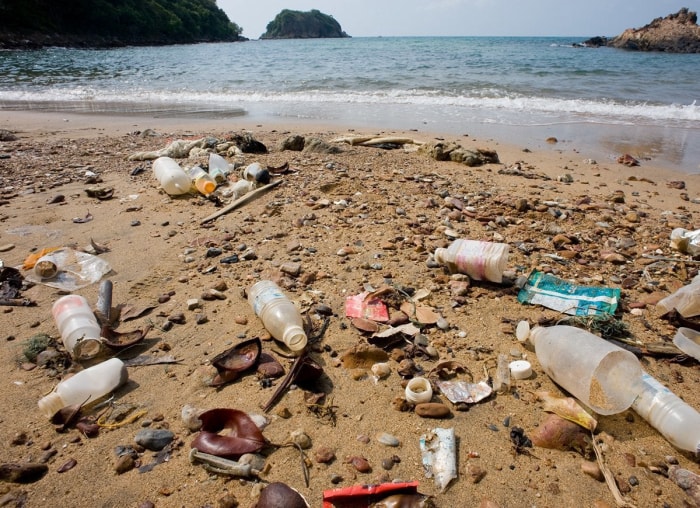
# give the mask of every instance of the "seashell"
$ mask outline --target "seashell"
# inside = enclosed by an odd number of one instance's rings
[[[283,483],[279,482],[273,482],[268,485],[261,491],[259,499],[254,508],[277,508],[281,507],[290,508],[309,508],[309,504],[299,492]]]
[[[289,439],[292,443],[296,444],[303,449],[307,449],[311,448],[312,444],[311,438],[302,430],[297,430],[290,433],[290,437]]]
[[[432,399],[433,392],[431,384],[428,379],[421,377],[415,377],[408,382],[405,389],[405,397],[408,402],[414,404],[418,404],[428,402]]]
[[[391,372],[391,368],[388,363],[384,362],[379,362],[381,363],[376,363],[371,367],[371,371],[377,380],[385,378],[389,376]]]
[[[377,434],[376,439],[379,443],[392,447],[396,447],[400,445],[399,439],[392,435],[385,432],[380,432],[382,433]]]
[[[351,321],[352,325],[357,329],[364,332],[373,333],[377,332],[379,329],[379,325],[375,322],[368,319],[362,318],[353,318]]]
[[[218,374],[210,384],[212,386],[220,386],[226,383],[237,379],[240,374],[258,364],[260,357],[262,348],[260,338],[256,338],[244,341],[221,353],[212,359],[212,364],[216,369]]]
[[[582,427],[555,414],[549,414],[545,420],[531,434],[530,439],[534,445],[542,448],[555,449],[565,451],[572,450],[584,452],[590,448],[589,440],[591,435]]]
[[[255,423],[245,412],[233,409],[218,408],[203,412],[199,416],[202,421],[202,430],[191,443],[191,447],[201,452],[227,458],[237,458],[246,453],[253,453],[258,451],[266,444],[266,440]],[[217,434],[224,429],[231,429],[227,436]]]

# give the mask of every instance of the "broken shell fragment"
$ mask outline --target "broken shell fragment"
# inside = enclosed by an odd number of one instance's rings
[[[210,383],[211,386],[220,386],[226,383],[237,379],[241,373],[253,367],[259,362],[262,348],[260,339],[257,337],[238,344],[213,358],[212,364],[217,370],[218,374]]]
[[[382,379],[388,376],[391,372],[391,368],[388,363],[384,362],[380,362],[373,365],[372,364],[371,371],[376,379],[377,380]]]
[[[266,440],[253,420],[244,412],[233,409],[218,408],[205,411],[199,415],[202,422],[201,430],[192,442],[190,446],[201,452],[222,457],[236,459],[246,453],[253,453],[258,451],[266,444]],[[225,429],[230,429],[229,435],[220,435],[219,432]]]
[[[279,482],[274,482],[266,486],[261,492],[255,508],[309,508],[309,505],[299,492],[283,483]]]

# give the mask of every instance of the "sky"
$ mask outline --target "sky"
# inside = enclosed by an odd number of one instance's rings
[[[457,0],[252,0],[217,0],[217,4],[243,31],[242,35],[250,39],[257,39],[265,32],[267,24],[283,9],[306,11],[316,9],[335,18],[347,34],[353,37],[394,36],[571,36],[591,37],[600,35],[614,36],[629,28],[640,28],[658,17],[664,17],[684,7],[696,12],[700,11],[700,0]]]

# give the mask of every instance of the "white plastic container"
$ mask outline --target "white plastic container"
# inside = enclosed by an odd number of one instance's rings
[[[619,413],[629,408],[641,390],[642,367],[634,354],[582,329],[570,326],[559,325],[550,327],[535,327],[530,333],[530,340],[534,345],[536,354],[540,364],[547,375],[560,386],[601,415],[609,415]]]
[[[700,315],[700,275],[696,275],[692,280],[690,284],[683,286],[673,293],[657,302],[657,308],[664,314],[669,312],[675,309],[682,316],[688,318]]]
[[[59,269],[58,265],[59,263],[55,256],[50,253],[39,258],[36,262],[34,266],[34,271],[35,275],[41,279],[50,279],[54,277],[58,274]]]
[[[93,358],[99,354],[101,347],[101,328],[87,300],[80,295],[70,294],[60,298],[52,305],[52,314],[66,349],[74,358],[81,360]]]
[[[253,190],[253,183],[248,181],[244,179],[240,179],[233,186],[234,199],[238,199],[249,192]]]
[[[216,188],[216,182],[204,169],[199,166],[194,166],[187,172],[191,180],[193,186],[202,194],[206,196],[212,193]]]
[[[409,380],[405,389],[405,399],[410,403],[415,404],[426,403],[431,401],[433,394],[432,386],[429,380],[423,377],[414,377]]]
[[[77,404],[91,404],[108,394],[123,384],[129,379],[127,369],[122,361],[116,358],[112,358],[81,371],[59,383],[53,391],[38,401],[39,410],[49,419],[58,411],[67,406]]]
[[[437,248],[433,256],[437,262],[448,267],[451,273],[463,273],[475,280],[485,280],[498,283],[502,283],[502,275],[507,265],[509,248],[508,244],[462,239],[457,239],[447,248]]]
[[[175,160],[169,157],[159,157],[153,163],[153,170],[155,178],[159,181],[161,187],[170,195],[181,195],[190,192],[192,184],[190,178]]]
[[[700,332],[694,330],[690,328],[680,327],[674,337],[673,342],[682,352],[700,361]]]
[[[634,410],[665,437],[671,444],[680,449],[692,452],[696,454],[700,454],[700,413],[677,396],[648,373],[643,372],[642,381],[642,388],[632,406]]]
[[[308,342],[304,330],[301,316],[294,304],[273,281],[262,280],[251,287],[248,291],[248,300],[255,313],[262,321],[264,326],[274,338],[284,343],[292,352],[300,354]]]
[[[230,167],[227,161],[221,156],[215,153],[210,153],[209,157],[208,170],[209,175],[212,177],[217,184],[223,183],[225,182],[230,171]]]
[[[270,181],[270,175],[268,170],[263,168],[260,164],[256,162],[251,164],[246,167],[243,173],[243,177],[247,180],[253,182],[264,184],[268,184]]]

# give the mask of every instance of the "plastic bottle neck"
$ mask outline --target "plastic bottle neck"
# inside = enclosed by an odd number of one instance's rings
[[[64,404],[59,393],[55,392],[52,392],[47,395],[38,401],[38,405],[40,410],[47,418],[51,418],[55,414],[64,407]]]
[[[442,264],[446,263],[446,257],[447,249],[443,248],[437,248],[434,253],[434,258],[437,263]]]
[[[283,338],[283,342],[287,345],[289,349],[295,352],[301,352],[307,344],[307,337],[304,331],[301,327],[295,325],[291,325],[285,330]]]

